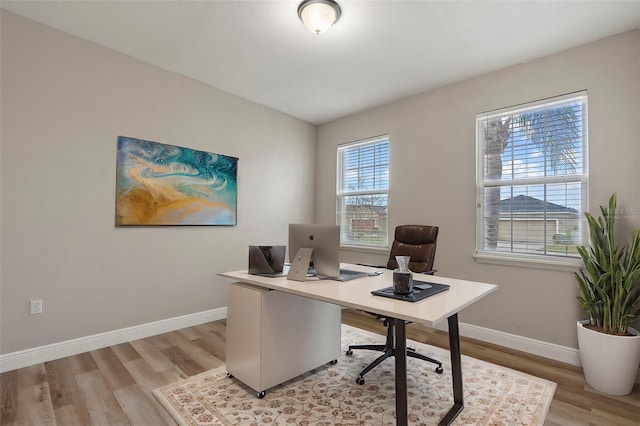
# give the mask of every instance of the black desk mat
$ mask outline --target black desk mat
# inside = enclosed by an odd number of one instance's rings
[[[450,286],[449,285],[413,280],[413,288],[411,293],[406,295],[394,294],[392,286],[377,290],[372,291],[371,293],[378,296],[386,297],[409,302],[416,302],[424,299],[428,297],[448,290]]]

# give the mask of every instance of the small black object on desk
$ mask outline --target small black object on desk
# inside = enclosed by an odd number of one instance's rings
[[[428,297],[448,290],[450,286],[436,283],[419,281],[413,281],[413,286],[412,291],[408,294],[396,294],[393,290],[393,286],[370,292],[375,295],[411,302],[416,302],[424,299]]]

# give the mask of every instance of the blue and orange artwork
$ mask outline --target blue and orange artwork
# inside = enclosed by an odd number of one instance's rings
[[[238,158],[127,137],[119,136],[117,152],[116,215],[116,225],[236,225],[237,215],[237,170]]]

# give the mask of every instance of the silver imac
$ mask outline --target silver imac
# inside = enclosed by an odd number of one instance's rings
[[[310,269],[310,273],[315,273],[319,277],[336,278],[340,276],[340,264],[339,260],[340,240],[340,227],[336,225],[296,224],[289,224],[289,259],[292,263],[300,248],[311,248],[313,251],[311,256]]]

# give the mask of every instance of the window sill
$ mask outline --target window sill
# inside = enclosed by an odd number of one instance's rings
[[[389,247],[375,247],[367,246],[345,245],[341,245],[339,249],[343,250],[355,252],[369,253],[380,254],[388,255]]]
[[[582,260],[577,258],[545,258],[525,256],[498,254],[477,253],[473,256],[476,262],[486,264],[492,264],[516,267],[553,270],[567,272],[577,272],[583,265]]]

